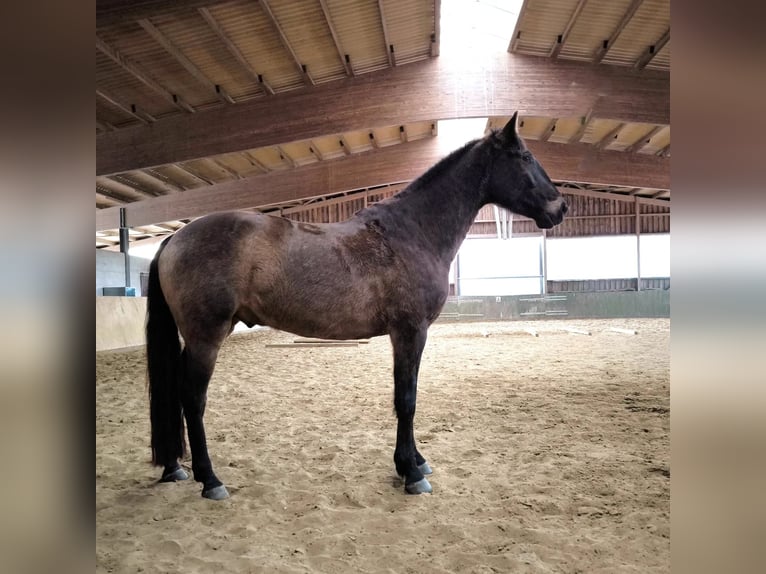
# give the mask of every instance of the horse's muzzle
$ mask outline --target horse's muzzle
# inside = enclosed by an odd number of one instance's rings
[[[546,210],[536,222],[539,228],[544,229],[548,229],[559,224],[563,221],[565,215],[568,211],[568,206],[563,197],[561,197],[551,202]]]

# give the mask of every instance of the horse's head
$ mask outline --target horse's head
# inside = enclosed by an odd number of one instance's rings
[[[486,186],[487,203],[494,203],[504,207],[518,214],[532,218],[540,228],[550,228],[560,223],[568,209],[565,201],[544,170],[519,136],[517,127],[518,113],[514,115],[502,130],[494,131],[485,138],[485,145],[489,146],[493,156]]]

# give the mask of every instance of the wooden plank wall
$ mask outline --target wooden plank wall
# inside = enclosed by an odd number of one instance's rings
[[[629,197],[624,200],[565,194],[570,208],[569,212],[563,223],[547,231],[548,238],[611,235],[633,235],[636,231],[635,208],[639,205],[641,222],[640,234],[665,233],[670,232],[670,207],[642,204]],[[308,223],[327,223],[347,220],[365,205],[365,199],[356,197],[347,201],[335,201],[327,205],[318,204],[314,207],[308,206],[302,211],[286,214],[285,217]],[[497,235],[497,230],[493,205],[486,205],[478,213],[475,222],[469,230],[469,237],[493,237]],[[512,235],[542,233],[532,220],[515,214],[513,220]],[[394,189],[379,190],[368,192],[367,203],[371,204],[394,194],[399,188]]]

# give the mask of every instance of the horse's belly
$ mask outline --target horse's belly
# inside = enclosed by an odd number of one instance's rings
[[[261,297],[257,303],[249,305],[246,311],[237,314],[240,318],[246,318],[255,324],[264,325],[305,337],[333,339],[358,339],[381,335],[386,333],[384,322],[375,314],[373,305],[361,305],[359,299],[353,299],[337,296],[329,300],[304,299],[296,294],[280,297]]]

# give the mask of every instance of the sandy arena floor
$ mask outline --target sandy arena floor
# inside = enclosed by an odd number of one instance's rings
[[[265,343],[292,342],[294,335],[268,330],[234,334],[224,345],[210,386],[207,416],[208,445],[218,476],[226,483],[232,497],[219,503],[201,499],[199,483],[154,484],[161,470],[150,466],[144,350],[98,353],[96,363],[96,468],[97,572],[259,573],[326,572],[346,573],[541,572],[571,573],[668,572],[670,550],[669,319],[627,319],[445,324],[433,325],[422,361],[415,428],[421,450],[434,469],[432,495],[408,496],[392,470],[395,435],[391,350],[387,337],[354,348],[264,348]],[[559,331],[562,326],[589,329],[590,337]],[[637,336],[607,331],[613,326],[637,329]],[[538,329],[539,338],[524,332],[525,327]]]

